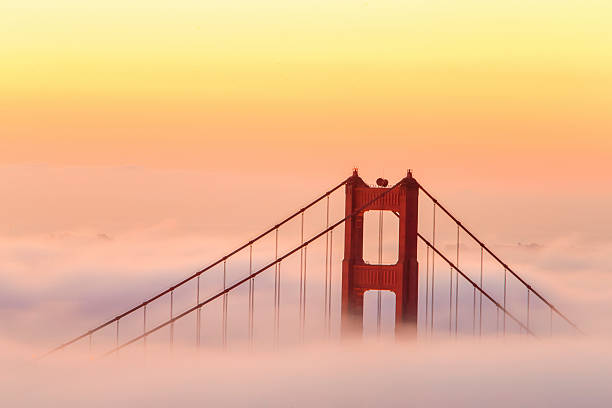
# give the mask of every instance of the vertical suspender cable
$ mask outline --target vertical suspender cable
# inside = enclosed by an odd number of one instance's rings
[[[251,278],[249,284],[249,342],[251,348],[253,346],[254,330],[254,280],[255,279]],[[249,247],[249,276],[252,276],[253,268],[253,248],[252,243]]]
[[[276,308],[277,312],[275,326],[275,334],[277,347],[279,342],[280,328],[280,290],[281,288],[280,281],[281,265],[280,260],[277,265],[278,265],[277,271],[278,273],[278,283],[279,283],[278,287],[277,302]]]
[[[89,353],[91,356],[92,350],[92,334],[90,331],[88,338],[89,336]]]
[[[277,346],[278,342],[278,332],[277,328],[278,314],[278,310],[279,284],[278,280],[279,276],[278,269],[279,271],[279,266],[278,261],[275,265],[275,273],[274,296],[274,345]],[[279,260],[278,259],[278,226],[275,230],[275,261]]]
[[[223,297],[222,308],[223,308],[222,313],[222,343],[224,350],[227,346],[227,310],[228,294],[224,293]],[[226,290],[227,280],[226,259],[223,262],[223,290]]]
[[[197,308],[196,321],[196,346],[198,347],[200,346],[201,332],[201,308]],[[200,304],[200,275],[198,275],[196,285],[197,285],[196,292],[196,304]]]
[[[552,338],[553,332],[553,309],[549,307],[550,311],[550,335]]]
[[[506,302],[507,286],[507,271],[505,267],[504,269],[504,283],[503,300],[503,304],[504,310],[507,310]],[[504,337],[506,334],[506,313],[504,313],[503,320],[503,331]]]
[[[383,211],[379,209],[379,225],[378,260],[378,264],[381,265],[382,263],[382,247],[383,225]],[[381,293],[380,289],[377,292],[377,336],[380,337],[381,333],[381,312],[382,306]],[[379,272],[378,276],[379,284],[380,288],[380,280],[381,275]]]
[[[173,348],[174,336],[174,323],[173,321],[170,325],[170,346],[171,350]],[[173,317],[173,290],[171,290],[170,295],[170,319],[174,318]]]
[[[117,350],[116,355],[118,356],[119,337],[119,319],[117,319],[116,322],[116,348]]]
[[[433,337],[434,321],[434,288],[435,280],[434,282],[435,272],[435,251],[432,251],[432,258],[431,281],[431,328],[430,330]],[[436,229],[436,203],[434,200],[433,207],[433,213],[432,244],[435,249]]]
[[[473,291],[473,336],[475,336],[476,329],[475,325],[476,315],[476,289],[474,286]]]
[[[499,310],[500,312],[499,306],[496,306],[496,335],[499,336]],[[505,313],[504,314],[505,316]]]
[[[303,312],[304,290],[304,248],[300,248],[300,274],[299,311],[300,333],[300,341],[304,340],[303,339],[303,327],[302,316]],[[301,214],[301,246],[304,242],[304,211]]]
[[[481,251],[480,258],[480,289],[482,290],[483,288],[483,248],[481,245],[480,249]],[[480,292],[480,296],[479,315],[479,336],[482,336],[482,292],[481,290]]]
[[[325,261],[325,280],[324,285],[325,283],[324,298],[324,321],[325,327],[327,327],[328,315],[327,304],[328,306],[328,298],[329,294],[328,291],[329,269],[329,232],[325,234],[326,238]],[[327,196],[326,201],[326,229],[329,228],[329,196]]]
[[[527,291],[527,312],[526,325],[527,329],[530,329],[530,289],[528,286]]]
[[[304,255],[303,286],[303,305],[301,318],[300,323],[301,321],[301,330],[302,342],[304,339],[305,326],[306,310],[306,298],[307,290],[306,292],[307,276],[307,252],[308,246],[304,246]]]
[[[143,307],[143,333],[146,333],[147,331],[147,304],[145,303]],[[145,335],[143,338],[143,345],[146,350],[147,339],[147,336]]]
[[[459,290],[458,281],[459,275],[457,272],[455,276],[456,277],[455,282],[455,337],[457,337],[458,333],[458,294]],[[460,240],[459,232],[460,234],[459,225],[457,225],[457,248],[456,265],[458,269],[459,267],[459,247],[460,243],[459,238]]]
[[[459,283],[458,278],[459,274],[456,270],[455,293],[455,337],[459,336],[458,335],[458,307],[458,302],[459,300],[458,295],[459,287]]]
[[[452,331],[452,317],[453,295],[453,268],[454,267],[450,266],[449,273],[449,336],[451,335]]]
[[[429,322],[428,317],[429,319],[429,246],[426,245],[426,282],[425,305],[425,334],[427,334]]]
[[[329,337],[331,334],[331,321],[332,287],[332,267],[333,263],[332,259],[333,251],[333,230],[331,230],[330,233],[329,261],[329,278],[328,301],[328,318],[327,333]]]

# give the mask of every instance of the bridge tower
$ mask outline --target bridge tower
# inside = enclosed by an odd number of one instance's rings
[[[347,219],[345,226],[345,244],[342,268],[342,335],[361,335],[363,326],[363,295],[368,290],[388,290],[394,292],[396,299],[395,326],[396,338],[411,338],[416,337],[418,302],[417,228],[418,224],[418,184],[409,171],[408,174],[395,189],[368,206],[356,216]],[[395,212],[399,217],[399,250],[397,263],[390,265],[378,265],[366,263],[363,259],[363,218],[365,211],[386,210]],[[346,185],[346,193],[345,214],[348,216],[390,188],[368,187],[355,170]]]

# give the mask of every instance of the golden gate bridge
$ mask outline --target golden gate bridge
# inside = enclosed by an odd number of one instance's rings
[[[399,339],[430,338],[440,336],[488,336],[525,335],[534,337],[551,336],[558,332],[582,333],[573,322],[486,245],[409,173],[401,180],[390,187],[385,179],[377,179],[377,185],[366,185],[355,168],[351,176],[262,233],[198,271],[110,319],[58,346],[44,356],[84,343],[90,353],[103,347],[101,354],[107,355],[154,339],[159,342],[159,333],[167,332],[170,346],[174,346],[176,325],[191,320],[189,343],[196,347],[210,347],[215,344],[227,348],[234,334],[252,347],[261,339],[270,339],[275,346],[280,345],[282,326],[288,326],[284,337],[303,342],[310,328],[316,338],[349,337],[360,336],[364,326],[364,299],[366,292],[377,293],[376,311],[377,333],[381,333],[382,293],[395,294],[393,335]],[[367,238],[364,215],[378,213],[378,259],[364,259]],[[384,214],[393,216],[398,236],[392,251],[393,261],[383,263]],[[334,218],[330,206],[331,198],[340,195],[344,186],[343,213]],[[440,242],[441,229],[453,236],[454,245]],[[468,262],[463,252],[470,252],[475,258]],[[235,295],[230,311],[230,295]],[[315,290],[324,296],[312,296]],[[310,218],[315,226],[309,229]]]

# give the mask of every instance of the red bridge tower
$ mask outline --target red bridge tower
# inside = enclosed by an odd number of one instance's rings
[[[418,301],[417,227],[418,223],[418,184],[410,172],[394,190],[369,205],[357,215],[348,219],[345,225],[345,244],[342,271],[342,335],[361,334],[363,325],[363,295],[366,290],[388,290],[394,292],[396,297],[395,329],[396,337],[409,338],[416,336]],[[399,217],[399,250],[397,263],[392,265],[377,265],[365,263],[363,259],[363,214],[371,210],[387,210],[395,212]],[[370,187],[358,176],[357,170],[354,170],[353,175],[346,184],[346,194],[345,215],[349,215],[389,189]]]

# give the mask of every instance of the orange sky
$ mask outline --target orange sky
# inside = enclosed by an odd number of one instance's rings
[[[482,0],[421,2],[345,0],[334,2],[169,1],[83,3],[72,0],[11,2],[0,16],[0,158],[3,192],[13,204],[9,219],[45,217],[43,213],[23,215],[24,202],[50,196],[61,210],[90,197],[89,190],[122,197],[133,187],[113,187],[114,166],[136,166],[145,169],[139,180],[151,198],[165,192],[152,189],[172,186],[145,177],[161,177],[157,171],[191,170],[216,177],[229,171],[279,183],[284,176],[313,183],[294,200],[304,200],[359,166],[366,177],[400,177],[411,167],[422,181],[439,191],[486,187],[492,195],[547,191],[550,196],[568,193],[568,187],[593,199],[609,179],[612,148],[612,45],[612,7],[608,1],[491,2]],[[57,185],[49,182],[51,174],[18,166],[35,164],[53,167],[76,166]],[[91,179],[91,185],[83,187],[76,182],[81,176]],[[103,177],[99,168],[110,168]],[[75,213],[66,209],[66,220]]]
[[[612,193],[608,187],[612,170],[612,2],[605,0],[492,1],[488,0],[312,0],[308,1],[194,0],[101,1],[57,0],[4,0],[0,14],[0,240],[4,302],[0,315],[21,306],[24,314],[13,318],[11,333],[43,331],[37,319],[57,324],[46,316],[74,303],[84,275],[93,295],[107,292],[109,302],[118,307],[136,298],[126,292],[123,304],[110,289],[128,276],[141,292],[186,273],[256,235],[348,176],[355,165],[368,183],[383,175],[395,183],[408,169],[489,246],[512,265],[518,265],[563,304],[576,302],[591,320],[595,315],[609,326],[609,258]],[[41,295],[44,303],[23,306],[25,299]],[[88,324],[92,314],[79,317]]]

